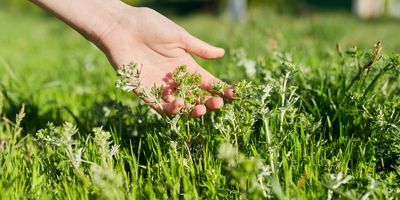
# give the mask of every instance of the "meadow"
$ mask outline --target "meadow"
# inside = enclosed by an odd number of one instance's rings
[[[301,16],[280,14],[266,9],[256,9],[251,12],[247,21],[239,24],[230,22],[225,15],[196,14],[172,18],[194,35],[210,43],[226,48],[225,58],[213,61],[197,60],[201,65],[226,82],[235,86],[237,99],[226,103],[222,110],[210,112],[201,118],[193,119],[183,114],[164,119],[153,112],[133,94],[116,88],[117,75],[101,52],[75,32],[54,18],[41,12],[19,12],[0,9],[0,199],[252,199],[400,199],[400,57],[399,22],[391,19],[362,21],[347,13],[311,13]]]

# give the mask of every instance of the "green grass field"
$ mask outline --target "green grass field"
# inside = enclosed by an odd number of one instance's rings
[[[225,57],[215,61],[198,60],[200,64],[225,81],[236,86],[238,99],[227,103],[222,110],[209,113],[200,119],[189,119],[184,115],[176,122],[158,117],[134,95],[121,91],[115,87],[117,76],[101,52],[75,32],[54,18],[39,12],[19,13],[0,9],[0,199],[28,198],[33,199],[264,199],[400,199],[400,57],[399,22],[392,20],[361,21],[345,13],[323,13],[300,16],[279,15],[265,9],[254,10],[246,23],[233,24],[223,16],[198,15],[179,17],[173,19],[197,37],[228,50]],[[382,51],[379,45],[374,46],[380,40],[382,44]]]

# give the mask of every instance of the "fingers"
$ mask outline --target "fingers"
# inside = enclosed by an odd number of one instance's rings
[[[225,97],[231,99],[236,99],[237,97],[234,93],[234,88],[231,86],[227,86],[229,87],[225,89],[224,94]]]
[[[224,104],[223,100],[221,97],[217,97],[207,96],[206,98],[205,105],[201,105],[201,104],[195,106],[191,112],[190,111],[190,116],[195,118],[203,116],[206,112],[208,110],[217,110],[222,108]]]
[[[203,116],[206,112],[208,110],[217,110],[222,108],[224,104],[223,98],[219,97],[206,96],[205,105],[200,104],[195,106],[191,112],[190,111],[190,116],[195,118]]]
[[[180,98],[178,98],[176,99],[170,103],[167,103],[163,105],[163,111],[168,115],[173,115],[178,113],[184,106],[184,99]]]
[[[208,110],[217,110],[223,107],[224,103],[223,99],[219,97],[210,97],[206,100],[205,105]]]
[[[224,49],[213,46],[187,33],[183,38],[184,48],[186,51],[195,54],[195,55],[205,59],[214,59],[222,57],[225,54]]]
[[[204,115],[205,115],[206,111],[209,110],[217,110],[222,108],[224,104],[223,99],[219,97],[213,97],[209,96],[207,97],[206,98],[205,105],[199,104],[200,105],[195,105],[190,114],[191,117],[200,117]],[[168,97],[166,98],[170,99],[175,98],[171,102],[167,102],[162,104],[162,109],[160,106],[152,104],[151,107],[159,113],[163,115],[168,115],[166,116],[178,114],[180,110],[184,107],[184,101],[182,98]]]
[[[207,109],[206,108],[204,105],[196,105],[190,113],[190,116],[194,118],[200,117],[204,115],[205,115]]]
[[[163,99],[166,103],[170,103],[174,101],[175,100],[175,96],[173,95],[165,95],[167,96],[163,96]]]
[[[169,96],[163,98],[166,99],[170,102],[168,102],[162,103],[161,108],[160,105],[153,104],[155,103],[150,104],[153,109],[162,115],[166,115],[168,116],[178,114],[185,104],[184,100],[181,98],[177,98],[172,95],[168,95]],[[217,97],[207,96],[206,98],[205,105],[199,104],[200,105],[195,105],[191,112],[190,111],[190,116],[195,118],[200,117],[206,114],[207,110],[217,110],[222,108],[224,104],[223,100],[221,97]],[[150,103],[149,99],[145,99],[144,98],[145,102]]]
[[[169,103],[163,103],[160,108],[160,105],[151,104],[151,107],[156,111],[162,115],[166,115],[168,116],[177,114],[184,106],[184,101],[182,98],[178,98]]]
[[[160,99],[161,103],[155,104],[154,99],[149,99],[143,98],[144,101],[149,104],[153,109],[159,113],[164,116],[174,115],[179,113],[185,106],[185,102],[183,98],[179,98],[175,96],[176,91],[175,84],[169,85],[163,85],[162,92],[162,99]],[[213,93],[218,94],[223,97],[231,99],[235,99],[234,90],[232,86],[228,86],[220,80],[201,67],[193,60],[189,66],[195,66],[190,68],[191,73],[197,73],[201,76],[201,80],[200,87]],[[216,110],[221,109],[224,105],[224,100],[220,97],[207,96],[199,97],[203,99],[202,101],[204,105],[198,104],[201,102],[194,102],[195,105],[189,114],[192,117],[199,117],[204,115],[207,110]],[[218,82],[222,83],[225,89],[223,93],[212,89],[211,84]],[[136,94],[140,94],[142,91],[136,90],[135,91]]]

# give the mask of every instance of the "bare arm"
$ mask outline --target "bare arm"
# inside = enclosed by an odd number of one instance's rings
[[[118,18],[118,10],[122,9],[128,6],[117,0],[30,0],[34,3],[53,14],[83,35],[86,38],[91,41],[95,40],[100,37],[101,33],[105,32],[111,26],[115,23],[115,19]]]

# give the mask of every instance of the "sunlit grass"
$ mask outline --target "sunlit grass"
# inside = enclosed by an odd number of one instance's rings
[[[127,199],[135,198],[146,199],[232,199],[236,198],[253,199],[273,198],[284,199],[356,199],[367,198],[376,199],[399,198],[400,154],[400,99],[398,41],[396,37],[400,27],[391,21],[362,22],[344,13],[298,16],[283,16],[256,10],[244,24],[234,24],[221,17],[217,20],[210,16],[191,16],[177,21],[196,36],[227,49],[226,57],[218,61],[198,61],[217,76],[236,86],[238,99],[227,103],[222,110],[209,113],[201,119],[177,118],[161,119],[132,94],[120,91],[115,87],[116,75],[100,51],[64,25],[47,16],[16,13],[0,10],[0,132],[0,197],[7,199],[16,198]],[[382,43],[382,49],[374,45],[379,39]],[[351,48],[354,44],[361,48]]]

